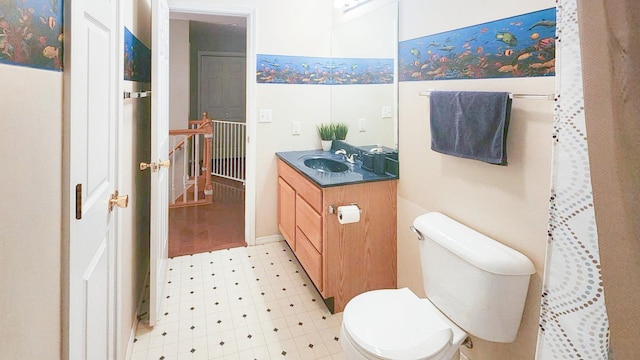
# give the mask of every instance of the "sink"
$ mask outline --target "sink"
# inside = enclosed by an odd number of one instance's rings
[[[305,160],[304,161],[304,165],[315,170],[319,171],[336,173],[348,171],[349,167],[347,165],[341,162],[327,158],[310,158]]]

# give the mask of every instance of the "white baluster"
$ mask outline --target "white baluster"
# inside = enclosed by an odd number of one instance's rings
[[[196,134],[195,137],[194,166],[195,166],[194,178],[195,182],[194,187],[194,201],[198,201],[199,197],[198,190],[199,192],[198,182],[201,172],[201,168],[199,163],[200,157],[200,138],[201,134]]]
[[[170,168],[171,172],[170,180],[171,188],[171,204],[175,204],[175,167],[173,166]],[[176,144],[176,136],[170,136],[171,142],[171,149],[173,149],[172,153],[171,154],[171,163],[175,165],[175,154],[178,149],[177,150],[175,146]]]
[[[188,172],[189,168],[188,153],[187,149],[189,148],[188,144],[189,140],[189,136],[185,136],[183,147],[183,188],[182,192],[183,196],[183,203],[186,203],[187,199],[188,179]]]

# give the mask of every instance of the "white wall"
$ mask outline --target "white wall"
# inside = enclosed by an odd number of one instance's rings
[[[395,97],[396,84],[374,84],[370,85],[331,85],[331,121],[335,123],[346,123],[350,127],[345,141],[350,144],[358,146],[371,145],[383,145],[390,148],[395,148],[396,141],[394,129],[395,116],[391,118],[382,118],[381,111],[383,106],[389,106],[396,110]],[[365,119],[365,131],[359,131],[360,119]]]
[[[501,79],[401,82],[399,88],[399,134],[400,176],[398,192],[398,287],[407,286],[424,296],[416,236],[410,232],[409,227],[416,216],[429,211],[439,211],[527,255],[535,264],[536,272],[532,277],[520,331],[516,341],[511,344],[491,343],[474,338],[474,350],[463,349],[471,359],[534,359],[547,232],[553,109],[553,101],[514,99],[507,145],[509,165],[504,167],[444,155],[430,151],[429,102],[427,97],[418,96],[418,92],[433,88],[440,90],[477,90],[548,94],[554,92],[554,78],[513,78]],[[400,41],[406,40],[548,8],[555,6],[553,1],[508,3],[498,0],[479,2],[460,0],[429,2],[418,0],[400,0]]]
[[[389,118],[383,118],[381,114],[382,106],[391,106],[395,114],[396,84],[369,84],[349,85],[331,85],[331,122],[344,123],[349,124],[349,131],[346,140],[349,144],[360,146],[365,145],[382,145],[395,149],[396,141],[395,126],[396,116]],[[331,41],[331,58],[364,58],[393,59],[397,57],[397,3],[392,3],[381,6],[386,0],[378,0],[366,4],[366,6],[379,6],[373,9],[367,9],[364,5],[348,12],[342,17],[340,11],[334,13]],[[365,120],[365,131],[359,131],[360,118]]]
[[[123,117],[120,125],[119,148],[119,173],[118,186],[121,194],[128,194],[130,199],[129,207],[119,212],[120,250],[120,267],[121,271],[119,288],[121,297],[121,306],[117,331],[120,338],[117,351],[122,357],[126,353],[127,347],[132,339],[132,328],[135,322],[136,311],[144,291],[144,281],[148,270],[149,258],[149,232],[150,210],[149,203],[150,171],[142,172],[138,170],[138,163],[150,161],[150,111],[151,98],[145,98],[123,100]],[[123,2],[123,24],[143,43],[151,49],[151,19],[150,4],[146,1],[136,1],[132,2]],[[150,90],[150,83],[123,81],[124,91]]]
[[[278,234],[277,225],[277,172],[275,152],[320,148],[320,142],[316,129],[317,124],[330,121],[330,87],[314,85],[292,85],[258,84],[256,109],[273,109],[273,123],[258,124],[257,130],[258,152],[257,162],[256,237]],[[321,0],[306,1],[286,0],[275,6],[268,0],[258,1],[257,36],[257,52],[263,54],[275,54],[326,57],[330,57],[330,35],[332,8],[332,2]],[[291,135],[291,121],[301,121],[301,135]]]
[[[169,125],[169,129],[184,129],[188,128],[189,113],[189,105],[190,85],[189,72],[190,64],[189,21],[171,19],[170,24],[170,76],[169,80],[170,84]]]
[[[320,148],[319,138],[316,132],[316,125],[330,120],[329,107],[330,89],[325,86],[298,85],[257,84],[256,103],[255,114],[260,109],[273,109],[273,122],[257,124],[257,138],[250,141],[257,141],[256,176],[256,237],[272,236],[278,234],[276,213],[277,199],[277,173],[275,152],[282,151]],[[234,8],[256,8],[256,25],[255,34],[256,52],[260,54],[272,54],[325,57],[330,57],[330,32],[333,7],[332,2],[321,0],[304,1],[292,0],[282,0],[275,3],[271,0],[171,0],[169,6],[198,6],[216,8],[223,6]],[[301,121],[301,135],[291,135],[291,121]]]
[[[170,93],[169,97],[170,101],[169,108],[169,130],[182,129],[186,129],[189,127],[188,122],[195,119],[190,117],[190,55],[189,24],[189,20],[182,20],[170,19],[170,64],[169,85]],[[184,178],[181,171],[184,167],[183,154],[183,150],[179,150],[175,152],[175,158],[172,158],[172,171],[169,172],[173,174],[169,195],[172,200],[177,199],[182,193],[181,191],[184,187]],[[184,136],[175,137],[176,142],[180,141]],[[175,194],[171,189],[176,189]]]
[[[63,178],[62,135],[63,77],[68,74],[0,64],[0,78],[12,87],[1,90],[2,126],[2,138],[0,142],[0,158],[7,170],[0,172],[0,179],[3,185],[0,189],[0,317],[0,347],[3,359],[59,359],[61,355],[63,316],[61,312],[64,290],[62,272],[64,265],[62,229],[62,198]],[[149,145],[142,140],[148,133],[148,113],[144,106],[131,100],[124,105],[124,118],[121,124],[119,191],[131,197],[130,208],[120,213],[121,282],[119,286],[122,302],[120,325],[117,331],[120,338],[119,353],[124,354],[135,314],[135,309],[146,271],[148,255],[148,212],[139,200],[148,187],[135,169],[138,160],[133,157]],[[146,44],[150,44],[150,15],[147,1],[138,1],[123,10],[125,25]],[[137,90],[137,86],[129,81],[125,86],[125,91]]]
[[[279,234],[277,227],[277,170],[275,152],[314,149],[320,149],[320,141],[316,128],[317,124],[329,121],[330,117],[329,104],[329,90],[328,86],[306,85],[265,85],[258,85],[258,93],[257,108],[273,109],[273,123],[258,124],[256,204],[256,237],[269,236]],[[301,121],[301,135],[291,135],[291,121]]]
[[[2,113],[0,143],[0,159],[3,169],[0,173],[0,267],[0,340],[1,357],[8,359],[59,359],[61,352],[60,341],[61,275],[62,147],[62,73],[0,64],[0,78],[6,86],[0,92],[0,106]]]

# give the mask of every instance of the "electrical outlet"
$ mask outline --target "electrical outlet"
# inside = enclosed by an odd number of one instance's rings
[[[383,119],[387,118],[391,118],[393,117],[392,110],[392,106],[382,106],[381,111],[381,116]]]
[[[300,121],[292,121],[291,126],[292,124],[292,135],[300,135],[301,129]]]
[[[260,109],[259,114],[259,122],[262,123],[271,123],[272,121],[272,110],[270,109]]]
[[[366,119],[363,118],[358,120],[359,127],[359,131],[361,132],[365,132],[366,130]]]

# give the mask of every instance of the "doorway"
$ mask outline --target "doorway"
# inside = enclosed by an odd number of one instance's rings
[[[217,156],[215,135],[219,132],[215,121],[239,123],[244,129],[240,146],[243,150],[241,156],[231,159],[224,159],[224,164],[241,164],[242,176],[229,177],[215,170],[212,178],[213,204],[170,209],[169,240],[169,257],[185,255],[239,246],[253,245],[255,241],[254,168],[253,160],[255,151],[253,132],[252,113],[254,98],[248,94],[255,93],[252,82],[248,81],[251,66],[255,67],[255,55],[252,38],[253,10],[212,8],[208,5],[202,4],[189,8],[171,8],[171,31],[173,40],[174,24],[181,22],[183,28],[187,23],[188,33],[189,74],[187,79],[188,97],[178,90],[183,84],[171,81],[172,105],[181,99],[178,111],[171,110],[171,125],[173,129],[189,120],[201,119],[203,110],[211,114],[209,118],[213,120],[214,132],[213,158]],[[206,57],[206,65],[213,65],[213,70],[221,70],[225,76],[218,80],[220,72],[212,75],[210,70],[207,78],[202,78],[202,60]],[[213,171],[220,167],[213,159],[202,159],[201,163],[211,160]],[[206,93],[205,102],[201,95],[207,92],[226,97],[226,101]],[[213,106],[211,110],[203,108],[217,104],[230,104],[231,107]],[[234,70],[233,76],[226,76],[228,68]],[[236,40],[241,33],[241,44]],[[169,69],[173,77],[174,69]],[[223,60],[217,62],[214,57]]]

